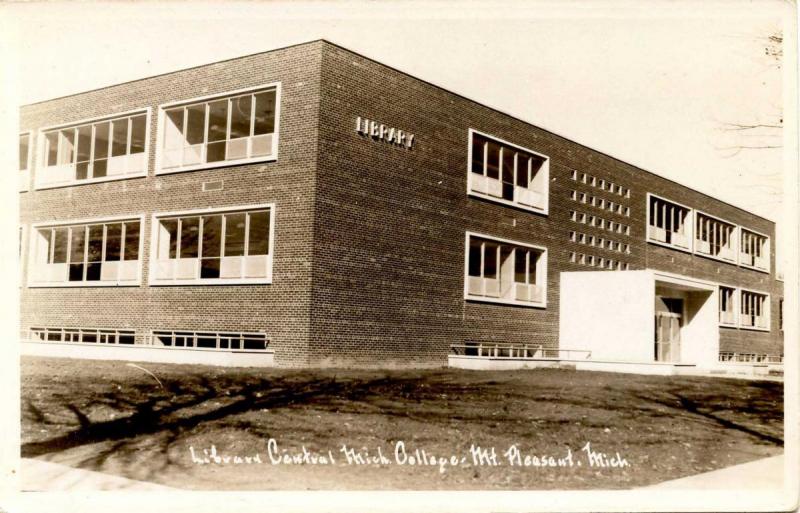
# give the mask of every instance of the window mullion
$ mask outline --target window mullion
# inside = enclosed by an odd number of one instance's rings
[[[221,259],[226,256],[225,249],[226,232],[227,220],[227,215],[223,214],[221,216],[221,229],[220,252],[220,262],[222,261]]]
[[[127,222],[121,223],[121,227],[120,256],[120,262],[124,262],[126,254],[126,240]]]
[[[181,241],[182,221],[182,217],[177,219],[176,246],[176,259],[180,260],[181,256]]]
[[[84,231],[83,266],[83,280],[81,281],[86,281],[86,277],[88,272],[88,254],[89,232],[89,227],[90,226],[86,225],[83,227]]]
[[[243,252],[244,256],[249,256],[249,249],[250,221],[250,217],[251,217],[250,213],[245,213],[245,223],[244,250]]]

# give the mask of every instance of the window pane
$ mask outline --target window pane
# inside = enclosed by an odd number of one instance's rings
[[[268,91],[255,95],[256,107],[254,129],[254,135],[274,133],[275,111],[276,107],[275,103],[276,95],[275,91]]]
[[[52,263],[66,263],[67,259],[67,252],[68,228],[56,228],[54,231],[54,240],[53,244],[54,248],[53,260]]]
[[[161,221],[161,225],[163,229],[160,233],[165,240],[160,240],[159,251],[159,258],[168,258],[172,259],[177,258],[177,243],[178,223],[178,219],[170,219]]]
[[[209,119],[208,142],[219,141],[224,141],[227,137],[227,122],[228,100],[219,100],[209,104]]]
[[[226,141],[221,141],[207,144],[206,154],[206,158],[207,162],[217,162],[225,160],[226,154],[225,155],[226,145]]]
[[[88,252],[87,256],[89,262],[98,262],[102,260],[103,229],[103,225],[94,225],[89,227],[89,231]]]
[[[166,117],[164,141],[164,145],[166,149],[175,149],[183,147],[183,124],[184,108],[178,108],[166,111]]]
[[[28,166],[29,142],[29,135],[25,134],[20,136],[19,141],[19,171],[26,170]]]
[[[88,162],[91,157],[91,148],[92,126],[89,125],[78,127],[77,161],[78,162]]]
[[[85,238],[85,227],[74,227],[70,228],[71,236],[70,258],[70,262],[84,262]]]
[[[225,216],[225,229],[226,233],[225,240],[225,256],[240,256],[244,255],[245,226],[245,214],[230,214]]]
[[[116,223],[114,224],[110,224],[106,226],[106,242],[105,261],[120,261],[121,239],[121,235],[122,223]]]
[[[112,123],[112,131],[113,135],[112,142],[112,156],[122,156],[127,154],[128,128],[128,120],[126,117],[125,119],[115,120]]]
[[[48,166],[53,166],[57,164],[58,138],[58,132],[50,132],[45,135],[45,139],[47,155],[46,164]]]
[[[213,216],[203,216],[202,255],[204,257],[219,257],[221,248],[221,239],[222,219],[222,215],[217,215]]]
[[[248,250],[248,255],[265,255],[269,253],[269,235],[270,213],[269,211],[250,213],[250,220],[249,227]]]
[[[488,143],[487,176],[495,179],[499,179],[499,171],[500,147],[498,144],[490,141]]]
[[[109,123],[107,122],[95,125],[95,139],[94,158],[95,160],[107,158],[108,154],[109,132]]]
[[[145,148],[146,128],[146,120],[147,116],[143,114],[135,117],[131,118],[131,133],[130,154],[143,153]]]
[[[75,152],[75,133],[74,128],[60,131],[60,142],[61,146],[59,150],[59,164],[62,165],[73,163]]]
[[[481,241],[474,238],[470,238],[468,261],[468,272],[469,276],[474,276],[479,277],[481,274]]]
[[[186,142],[191,145],[203,143],[204,142],[205,120],[205,104],[200,104],[187,107],[187,117],[186,138]]]
[[[186,218],[181,218],[181,233],[180,258],[198,258],[199,227],[199,217],[190,217]]]
[[[125,235],[124,256],[124,260],[129,261],[138,260],[140,229],[140,222],[136,221],[125,223]]]
[[[520,283],[527,283],[527,255],[528,251],[520,248],[516,248],[515,253],[515,282]]]
[[[484,277],[494,279],[497,277],[497,245],[487,243],[485,244],[484,263]]]
[[[214,258],[202,258],[201,263],[200,278],[220,278],[220,260],[219,256]]]
[[[528,188],[528,172],[530,157],[521,153],[517,153],[517,167],[516,184],[521,187]]]
[[[230,139],[250,136],[251,113],[252,101],[252,95],[248,95],[232,99],[231,102],[231,120]]]
[[[514,158],[515,152],[505,147],[502,152],[502,181],[508,183],[514,183]]]
[[[533,251],[528,251],[529,265],[529,284],[537,284],[538,280],[536,272],[537,268],[537,261],[540,255],[540,253]]]
[[[485,143],[485,139],[477,134],[473,134],[472,149],[472,172],[478,174],[483,174],[484,147]]]

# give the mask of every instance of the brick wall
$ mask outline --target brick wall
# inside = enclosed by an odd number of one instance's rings
[[[21,113],[22,131],[147,107],[151,108],[149,176],[145,177],[21,193],[21,223],[26,224],[49,221],[145,213],[143,284],[137,287],[22,288],[21,309],[22,326],[127,327],[146,332],[152,329],[178,329],[247,331],[266,330],[280,365],[303,365],[307,359],[311,265],[313,241],[314,170],[317,154],[319,90],[321,43],[311,43],[154,77],[24,107]],[[152,213],[262,203],[276,203],[273,279],[272,285],[147,286]],[[282,89],[278,161],[154,176],[157,112],[160,104],[271,83],[280,81]],[[223,180],[223,191],[202,192],[202,182]]]

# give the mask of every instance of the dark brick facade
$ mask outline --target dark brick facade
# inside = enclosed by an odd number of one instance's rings
[[[769,333],[721,327],[721,351],[783,353],[777,310],[783,287],[774,277],[774,223],[761,218],[331,44],[320,41],[163,75],[22,108],[22,131],[146,106],[152,108],[149,177],[21,193],[21,223],[146,213],[144,256],[149,254],[150,214],[163,211],[275,202],[276,208],[274,281],[269,285],[213,286],[147,286],[147,264],[140,288],[22,288],[22,326],[70,326],[236,330],[267,330],[279,365],[444,366],[450,344],[474,340],[558,345],[559,272],[597,269],[570,262],[570,252],[583,252],[629,264],[631,269],[651,268],[771,293],[772,325]],[[273,82],[283,84],[278,161],[157,176],[153,175],[159,104]],[[768,274],[646,243],[646,192],[652,192],[771,236],[771,270]],[[547,308],[541,309],[464,301],[465,231],[477,232],[548,247]],[[468,131],[471,127],[550,156],[549,214],[542,215],[467,196]],[[355,131],[356,116],[368,117],[416,135],[412,149],[366,138]],[[600,235],[630,246],[630,253],[601,250],[569,241],[570,230]],[[570,221],[571,210],[590,213],[631,227],[629,235],[609,232]],[[630,208],[629,215],[608,212],[571,200],[572,190],[587,192]],[[574,169],[631,189],[629,198],[572,180]],[[223,179],[224,191],[201,192],[201,183]]]

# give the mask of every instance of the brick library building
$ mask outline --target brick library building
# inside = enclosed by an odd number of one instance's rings
[[[560,365],[578,368],[669,374],[743,369],[756,372],[783,364],[782,283],[775,276],[775,223],[323,40],[319,40],[23,106],[19,138],[22,353],[77,358],[252,366],[456,367],[497,369]]]

